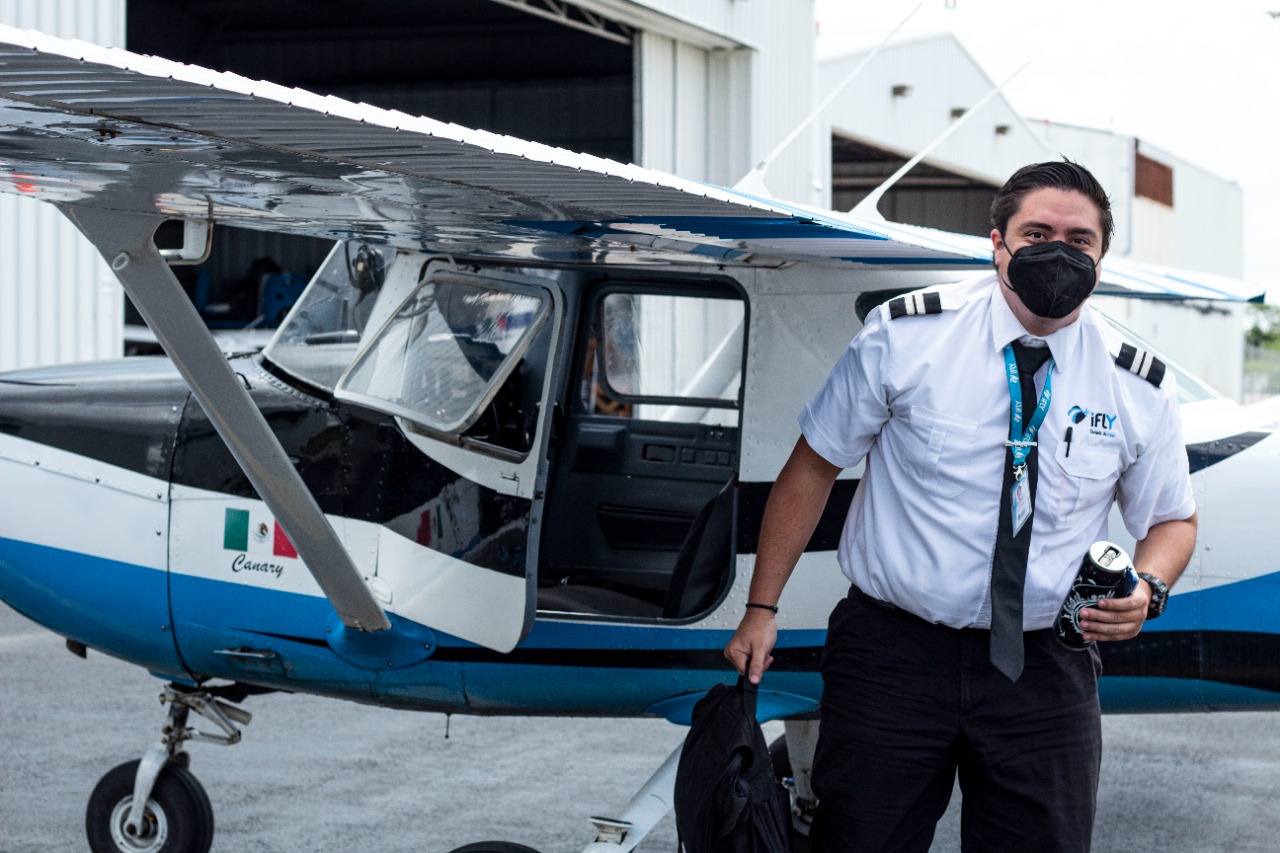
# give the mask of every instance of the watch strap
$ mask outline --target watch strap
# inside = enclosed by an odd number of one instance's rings
[[[1169,592],[1169,587],[1163,580],[1151,574],[1141,572],[1137,574],[1142,580],[1146,581],[1151,588],[1151,597],[1148,608],[1147,616],[1148,620],[1157,618],[1163,614],[1167,604]]]

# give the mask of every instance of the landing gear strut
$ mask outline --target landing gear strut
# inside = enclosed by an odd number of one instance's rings
[[[818,729],[818,721],[787,721],[784,735],[771,742],[769,750],[775,773],[790,793],[792,818],[792,853],[809,853],[809,833],[817,801],[811,785],[813,758],[816,748]]]
[[[188,691],[170,685],[160,696],[160,701],[170,707],[159,741],[151,746],[140,760],[124,763],[105,774],[91,794],[86,815],[86,832],[92,853],[208,853],[215,829],[212,808],[204,789],[188,769],[190,758],[184,747],[188,740],[230,745],[237,743],[242,736],[236,725],[248,725],[252,715],[203,691]],[[205,733],[187,725],[192,710],[214,723],[223,734]]]

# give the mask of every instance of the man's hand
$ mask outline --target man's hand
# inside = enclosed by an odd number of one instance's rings
[[[1080,625],[1086,641],[1115,641],[1129,639],[1139,634],[1145,622],[1151,597],[1151,589],[1145,580],[1140,580],[1133,593],[1125,598],[1102,599],[1096,606],[1087,608],[1080,612]]]
[[[738,628],[723,653],[741,675],[746,675],[750,684],[759,684],[763,674],[773,662],[772,652],[777,640],[776,616],[771,612],[760,608],[747,608]]]
[[[1152,574],[1172,587],[1184,570],[1194,550],[1198,520],[1194,513],[1186,519],[1168,521],[1152,526],[1145,538],[1137,542],[1133,556],[1133,562],[1138,571]],[[1152,591],[1147,582],[1141,579],[1133,594],[1126,598],[1101,600],[1097,606],[1081,610],[1080,623],[1086,641],[1112,641],[1129,639],[1137,635],[1145,622]]]
[[[756,559],[747,601],[764,604],[777,602],[789,577],[818,524],[833,485],[841,469],[827,461],[809,446],[807,440],[801,436],[771,490],[762,521]],[[724,655],[750,683],[757,684],[773,660],[771,654],[777,640],[776,614],[767,609],[748,606],[737,630],[725,649]]]

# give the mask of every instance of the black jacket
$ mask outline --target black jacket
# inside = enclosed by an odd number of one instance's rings
[[[694,708],[691,728],[686,738],[678,766],[674,796],[677,826],[685,853],[789,853],[791,826],[789,795],[776,778],[763,734],[756,720],[757,687],[740,678],[737,685],[717,684]]]

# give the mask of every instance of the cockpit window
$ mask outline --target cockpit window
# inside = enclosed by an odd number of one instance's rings
[[[325,262],[264,352],[269,360],[294,377],[319,388],[332,391],[356,354],[364,335],[379,292],[396,257],[395,250],[352,242],[339,242],[331,252]]]
[[[460,273],[438,272],[425,280],[365,344],[335,388],[335,396],[409,420],[431,432],[455,436],[471,425],[483,412],[524,355],[550,312],[550,294],[535,288]]]

